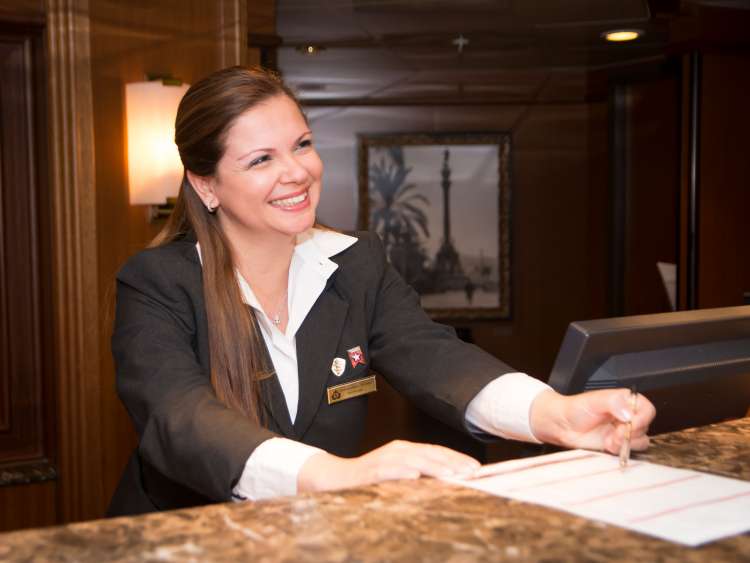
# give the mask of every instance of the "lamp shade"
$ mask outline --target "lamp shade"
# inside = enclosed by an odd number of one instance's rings
[[[131,205],[147,204],[156,205],[166,203],[167,197],[176,196],[179,190],[183,169],[174,140],[174,124],[179,102],[190,85],[165,85],[160,81],[150,81],[126,84],[126,106],[128,165],[129,197]]]

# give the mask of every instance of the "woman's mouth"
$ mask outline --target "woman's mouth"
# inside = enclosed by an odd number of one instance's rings
[[[284,198],[276,199],[269,202],[272,206],[279,208],[286,209],[291,209],[299,206],[302,204],[306,203],[309,197],[309,191],[305,189],[305,191],[296,195]]]

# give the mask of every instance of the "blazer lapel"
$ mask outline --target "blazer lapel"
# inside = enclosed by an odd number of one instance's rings
[[[266,411],[276,424],[278,431],[290,438],[296,438],[295,432],[292,424],[285,398],[272,361],[264,339],[260,335],[260,328],[255,320],[255,329],[259,335],[262,346],[263,354],[263,362],[264,368],[273,374],[260,381],[261,400],[263,401]],[[276,430],[268,424],[270,420],[265,421],[271,430]]]
[[[294,425],[297,436],[301,439],[309,427],[325,395],[325,387],[330,367],[337,350],[347,313],[349,304],[330,287],[335,276],[329,277],[329,283],[298,331],[296,337],[299,380],[300,386],[298,413]]]
[[[293,439],[297,438],[294,428],[292,424],[287,405],[277,376],[274,374],[269,377],[261,381],[261,398],[266,409],[266,413],[271,417],[276,425],[276,429],[272,427],[269,420],[264,421],[271,431],[278,431],[285,436]]]

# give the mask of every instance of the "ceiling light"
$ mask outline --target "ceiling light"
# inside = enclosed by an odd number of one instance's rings
[[[644,32],[642,30],[632,29],[622,29],[618,30],[613,30],[604,32],[600,35],[608,41],[615,42],[625,42],[634,40],[642,36]]]
[[[306,55],[318,55],[321,51],[325,50],[325,47],[318,45],[308,44],[310,45],[299,46],[295,49],[299,52]]]

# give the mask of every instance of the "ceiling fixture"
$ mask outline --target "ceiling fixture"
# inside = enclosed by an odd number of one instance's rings
[[[307,55],[318,55],[321,51],[325,50],[325,47],[318,45],[309,44],[305,45],[296,47],[296,50],[301,53]]]
[[[452,44],[456,46],[458,54],[462,53],[464,47],[470,43],[469,39],[465,38],[461,33],[457,38],[453,39]]]
[[[608,41],[613,42],[625,42],[634,40],[642,36],[644,32],[642,30],[634,29],[621,29],[617,30],[612,30],[601,33],[601,36]]]

